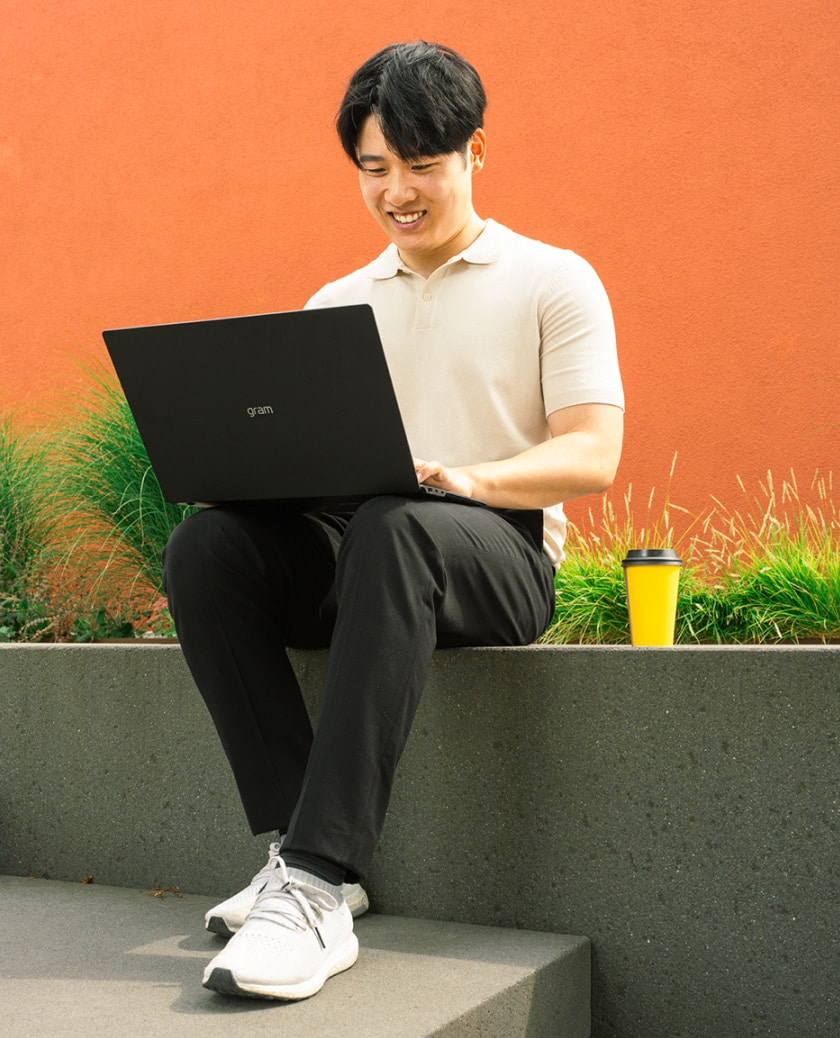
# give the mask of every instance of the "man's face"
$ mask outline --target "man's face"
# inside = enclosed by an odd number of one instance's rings
[[[390,150],[374,117],[369,116],[363,125],[358,140],[361,191],[368,210],[398,248],[402,259],[409,267],[426,276],[469,245],[480,234],[483,224],[474,211],[472,201],[472,177],[483,165],[486,145],[483,130],[477,130],[468,146],[466,154],[456,153],[425,157],[407,162]]]

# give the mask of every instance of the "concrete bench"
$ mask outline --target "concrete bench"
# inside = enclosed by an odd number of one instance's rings
[[[840,715],[840,646],[646,649],[595,647],[451,650],[438,653],[399,774],[388,820],[368,884],[374,910],[383,915],[585,936],[592,940],[592,1034],[612,1038],[835,1035],[838,1029],[837,745]],[[195,894],[220,895],[264,862],[266,841],[249,836],[221,750],[176,645],[0,646],[0,873],[77,881],[90,873],[97,884],[142,888],[174,885]],[[311,709],[316,713],[326,653],[301,653],[294,658]]]

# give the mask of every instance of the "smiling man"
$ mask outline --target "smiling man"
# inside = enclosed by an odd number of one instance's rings
[[[372,57],[353,75],[336,120],[342,145],[358,172],[364,203],[391,243],[374,261],[314,294],[309,307],[370,303],[375,313],[420,481],[450,490],[484,505],[388,496],[368,500],[353,513],[289,515],[268,502],[208,509],[181,523],[171,538],[164,559],[165,582],[185,657],[217,727],[254,834],[277,831],[266,865],[245,888],[207,913],[207,929],[232,938],[203,973],[205,986],[229,994],[293,1000],[315,994],[329,977],[352,966],[359,952],[352,919],[368,907],[363,881],[382,829],[395,773],[436,646],[528,644],[542,633],[554,613],[554,569],[563,560],[564,501],[609,487],[622,449],[623,401],[611,311],[603,287],[591,267],[574,253],[525,238],[475,212],[472,187],[486,160],[485,93],[475,69],[456,52],[435,44],[392,45]],[[331,651],[317,730],[313,733],[285,648],[329,645]]]

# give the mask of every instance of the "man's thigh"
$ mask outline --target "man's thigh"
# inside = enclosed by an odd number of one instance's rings
[[[395,529],[411,530],[411,550],[417,548],[411,564],[421,569],[427,567],[433,573],[436,592],[435,611],[438,646],[527,644],[543,633],[554,612],[554,570],[545,552],[537,549],[527,535],[494,510],[448,502],[406,498],[381,498],[361,508],[352,522],[380,522],[382,539]],[[423,573],[417,573],[418,586],[423,584]]]
[[[250,504],[223,506],[198,514],[184,524],[189,543],[201,542],[199,561],[203,571],[214,570],[223,599],[226,585],[241,595],[243,582],[247,583],[247,600],[276,620],[281,641],[291,647],[311,648],[328,646],[335,618],[335,563],[341,532],[347,521],[339,517],[316,517],[288,512],[270,502],[257,502]],[[211,529],[199,531],[186,528],[190,523]]]

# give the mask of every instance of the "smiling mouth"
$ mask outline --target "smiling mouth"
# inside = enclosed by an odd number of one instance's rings
[[[426,213],[425,209],[416,212],[404,213],[391,212],[390,215],[395,222],[401,226],[410,226],[417,223]]]

